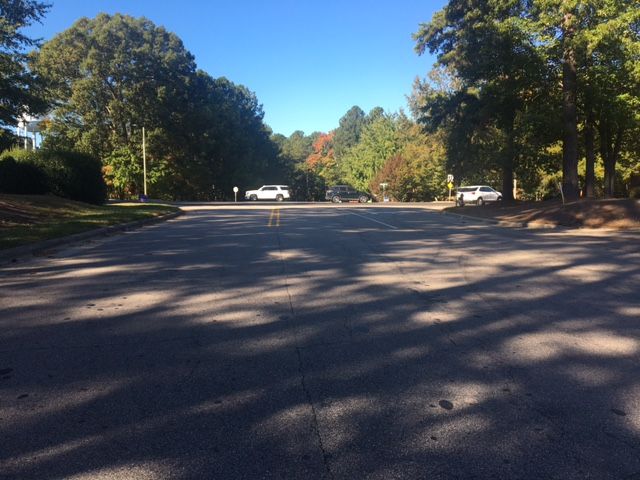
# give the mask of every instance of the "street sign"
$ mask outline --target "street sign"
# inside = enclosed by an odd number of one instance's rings
[[[385,183],[380,183],[380,187],[382,188],[383,198],[383,202],[389,202],[389,198],[386,193],[385,190],[388,185],[388,183],[384,182]]]
[[[236,193],[238,193],[239,190],[237,186],[234,186],[233,188],[233,192]]]
[[[237,202],[237,194],[239,190],[237,186],[235,186],[233,187],[234,197],[234,202]]]
[[[452,194],[452,190],[454,186],[453,182],[453,178],[454,178],[452,174],[448,174],[450,175],[447,175],[447,185],[449,192],[449,201],[451,201]]]

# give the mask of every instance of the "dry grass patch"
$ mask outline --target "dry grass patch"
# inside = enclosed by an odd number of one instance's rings
[[[492,204],[479,207],[472,205],[461,207],[452,207],[445,210],[455,213],[510,222],[522,222],[533,225],[542,224],[571,227],[628,229],[633,228],[640,228],[640,200],[632,199],[612,199],[608,200],[582,200],[563,205],[560,201],[530,202],[520,202],[500,204]]]

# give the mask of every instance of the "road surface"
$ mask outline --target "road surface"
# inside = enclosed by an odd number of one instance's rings
[[[43,257],[0,266],[0,479],[192,479],[640,479],[640,252],[638,234],[505,229],[420,208],[346,205],[342,206],[259,205],[185,207],[187,214],[165,223],[59,250]]]

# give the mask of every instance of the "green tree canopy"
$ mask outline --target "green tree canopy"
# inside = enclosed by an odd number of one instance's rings
[[[196,67],[193,57],[184,47],[179,38],[144,18],[136,19],[128,16],[101,14],[94,19],[82,18],[71,27],[44,44],[34,61],[34,69],[48,81],[50,98],[55,105],[54,120],[48,133],[48,141],[54,143],[71,141],[75,147],[103,156],[111,152],[117,146],[131,144],[133,136],[140,136],[140,128],[144,125],[150,130],[169,130],[187,117],[189,84],[194,80]]]
[[[146,144],[152,195],[170,198],[229,198],[233,186],[244,188],[268,179],[281,180],[276,146],[270,140],[271,131],[263,122],[262,107],[253,92],[224,78],[215,79],[197,69],[194,58],[177,36],[143,18],[102,14],[93,19],[81,18],[72,27],[45,44],[34,60],[34,69],[47,80],[49,95],[55,107],[45,141],[45,146],[77,149],[102,157],[113,194],[127,196],[141,191],[141,129],[146,128]]]
[[[334,146],[335,154],[338,159],[342,158],[348,150],[359,142],[362,130],[366,122],[366,114],[359,106],[353,106],[339,121],[339,126],[335,131],[333,142]]]
[[[449,155],[458,171],[465,176],[474,170],[490,171],[495,165],[501,169],[505,199],[509,198],[511,180],[514,173],[531,179],[536,169],[548,167],[548,154],[557,142],[562,142],[563,191],[569,199],[577,198],[579,189],[578,164],[580,151],[579,133],[582,126],[587,167],[587,192],[592,191],[596,125],[599,133],[601,155],[605,163],[605,178],[612,182],[615,159],[621,157],[622,149],[635,136],[628,133],[635,128],[634,112],[638,96],[638,30],[640,11],[635,2],[615,0],[452,0],[427,23],[422,24],[415,36],[417,53],[428,51],[437,54],[438,65],[455,79],[450,89],[432,88],[433,82],[420,82],[415,86],[422,94],[413,97],[412,104],[422,122],[432,130],[443,127],[448,129]]]
[[[0,0],[0,147],[6,148],[11,141],[11,136],[9,128],[16,125],[20,117],[26,114],[35,115],[45,113],[47,106],[40,96],[38,80],[27,67],[27,57],[26,50],[38,45],[38,41],[25,35],[21,30],[25,27],[35,22],[40,22],[49,8],[48,4],[34,0]]]
[[[397,124],[396,119],[393,115],[381,114],[363,128],[360,141],[348,151],[346,155],[341,161],[339,167],[345,180],[358,189],[369,191],[371,182],[378,172],[386,162],[400,151],[401,145],[397,133]]]
[[[435,14],[430,23],[423,24],[415,36],[418,54],[428,50],[438,55],[438,63],[459,78],[456,92],[435,92],[428,89],[425,93],[433,98],[424,104],[425,121],[438,125],[446,119],[454,123],[450,133],[450,151],[464,153],[460,159],[467,158],[470,150],[475,150],[476,165],[481,158],[485,169],[490,170],[494,165],[502,171],[502,191],[505,199],[510,199],[515,169],[519,167],[522,151],[517,141],[523,137],[521,129],[526,122],[522,121],[535,107],[542,103],[543,94],[548,88],[544,59],[532,41],[531,25],[525,14],[528,2],[495,0],[451,0],[445,8]],[[495,153],[488,158],[481,154],[488,141]],[[455,169],[461,174],[466,168],[457,164]],[[497,131],[501,142],[492,141]]]

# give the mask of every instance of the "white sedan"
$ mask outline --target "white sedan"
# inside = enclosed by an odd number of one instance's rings
[[[488,202],[496,202],[502,200],[502,194],[499,192],[488,186],[465,186],[457,189],[456,198],[456,203],[458,206],[462,206],[466,203],[474,203],[479,206],[481,206]]]
[[[256,190],[250,190],[245,192],[245,200],[257,201],[258,200],[270,200],[281,201],[290,199],[289,187],[285,185],[265,185]]]

